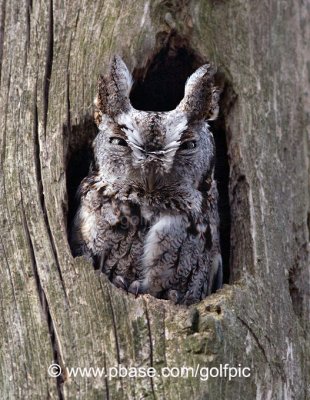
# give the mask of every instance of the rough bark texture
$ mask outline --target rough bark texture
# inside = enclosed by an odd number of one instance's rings
[[[0,296],[0,377],[1,397],[7,399],[127,399],[307,399],[309,343],[307,339],[309,309],[309,187],[308,175],[309,105],[309,4],[301,0],[266,0],[136,1],[86,0],[77,1],[1,0],[0,21],[0,71],[1,75],[0,142],[0,263],[1,267]],[[204,59],[209,59],[222,69],[234,96],[226,96],[225,119],[230,167],[231,237],[231,284],[196,306],[184,308],[146,296],[136,299],[115,288],[83,259],[73,259],[67,241],[66,213],[67,208],[66,166],[72,134],[87,128],[98,76],[106,67],[111,54],[121,54],[131,69],[143,67],[163,37],[173,31],[186,38],[193,49]],[[161,367],[239,365],[252,368],[251,377],[228,380],[224,378],[173,378],[115,379],[70,377],[65,373],[58,379],[48,377],[47,368],[54,361],[64,367],[112,367],[118,364]]]

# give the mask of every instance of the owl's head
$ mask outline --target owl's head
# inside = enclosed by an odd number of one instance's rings
[[[215,148],[213,137],[209,130],[208,121],[217,118],[218,108],[219,91],[215,88],[213,79],[214,71],[208,64],[202,66],[192,74],[186,82],[184,98],[174,110],[167,112],[140,111],[133,108],[130,102],[129,96],[133,81],[131,75],[123,61],[118,57],[114,57],[108,76],[99,78],[99,86],[98,95],[95,101],[97,112],[96,122],[99,128],[99,132],[94,142],[94,152],[99,174],[107,181],[113,182],[117,181],[120,185],[130,183],[138,186],[147,193],[153,193],[163,189],[172,191],[177,187],[189,186],[196,188],[205,176],[212,173],[214,164]]]

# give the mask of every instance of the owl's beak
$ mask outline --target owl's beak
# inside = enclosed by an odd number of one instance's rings
[[[156,177],[153,169],[149,170],[146,176],[146,181],[145,179],[146,186],[146,190],[149,192],[153,192],[156,187]]]
[[[146,191],[151,192],[152,192],[159,188],[162,180],[162,176],[159,170],[158,169],[158,162],[154,162],[154,160],[150,161],[147,161],[143,173],[143,179]]]
[[[154,191],[159,189],[162,180],[162,176],[158,170],[155,166],[149,166],[149,167],[145,172],[145,177],[144,181],[145,185],[145,188],[147,192],[154,192]]]

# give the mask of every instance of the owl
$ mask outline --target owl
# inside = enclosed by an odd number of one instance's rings
[[[215,143],[207,121],[216,118],[218,111],[219,90],[214,86],[214,69],[207,63],[194,72],[186,82],[184,97],[174,110],[167,112],[141,111],[133,108],[129,97],[133,82],[130,72],[120,57],[113,58],[108,75],[99,79],[98,95],[95,101],[97,109],[95,117],[99,131],[93,143],[94,167],[80,185],[78,191],[79,205],[72,228],[71,245],[75,256],[84,255],[93,260],[95,264],[117,286],[137,295],[150,294],[158,298],[171,300],[175,303],[189,305],[198,302],[222,286],[222,265],[219,241],[219,219],[217,205],[217,187],[213,177],[215,160]]]

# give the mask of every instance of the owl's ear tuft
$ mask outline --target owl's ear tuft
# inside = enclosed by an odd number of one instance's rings
[[[130,91],[133,83],[132,77],[126,65],[119,56],[114,56],[111,64],[109,73],[105,76],[100,76],[98,82],[98,92],[94,102],[96,107],[95,116],[95,120],[98,126],[99,125],[103,115],[105,114],[111,117],[114,117],[120,113],[128,111],[131,106],[129,98]]]
[[[188,114],[189,118],[193,120],[213,120],[217,118],[219,108],[218,103],[221,90],[214,86],[214,79],[215,69],[209,64],[205,64],[193,73],[188,79],[185,86],[185,92],[184,97],[178,106],[177,109]]]

